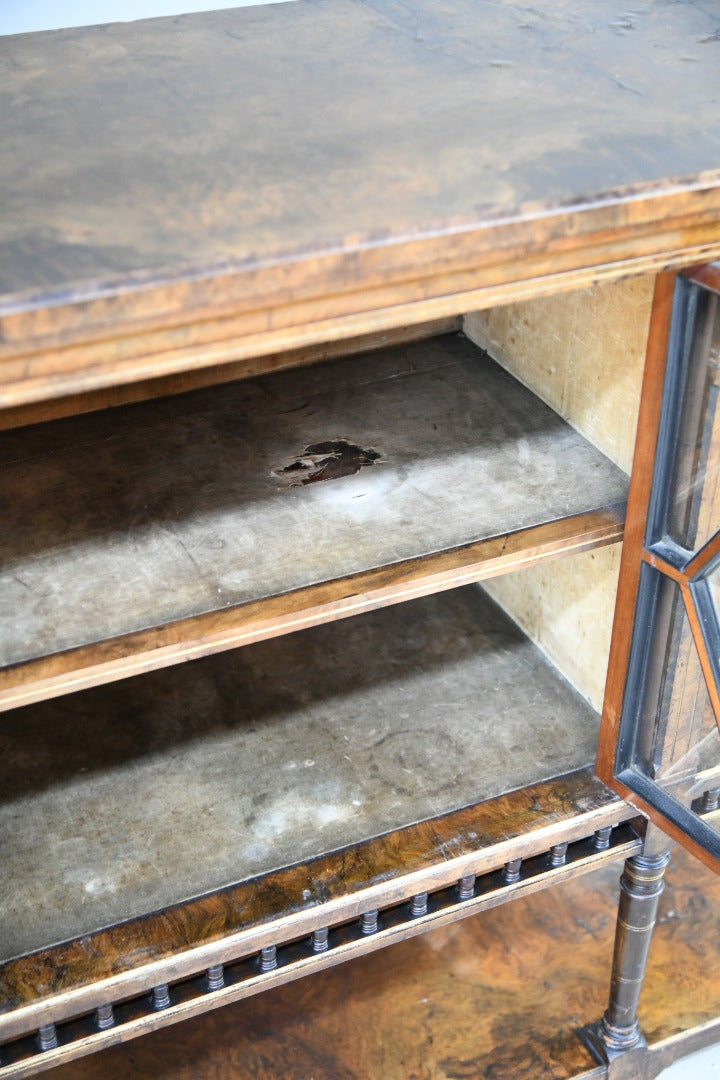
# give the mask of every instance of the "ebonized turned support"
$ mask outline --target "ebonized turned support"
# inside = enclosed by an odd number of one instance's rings
[[[658,904],[664,885],[664,873],[670,857],[668,849],[656,850],[647,843],[643,854],[633,856],[626,861],[620,883],[620,894],[613,959],[609,1005],[602,1019],[581,1030],[580,1037],[600,1062],[609,1065],[630,1051],[645,1051],[647,1044],[639,1025],[637,1009],[645,971],[649,947],[656,919]]]

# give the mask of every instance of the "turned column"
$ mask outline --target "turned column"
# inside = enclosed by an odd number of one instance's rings
[[[646,1049],[647,1044],[638,1022],[638,1004],[643,982],[650,943],[657,916],[658,902],[664,886],[664,873],[670,857],[667,838],[650,827],[646,844],[642,854],[633,856],[626,861],[620,881],[620,894],[614,948],[609,1003],[604,1018],[582,1030],[581,1038],[602,1063],[611,1063],[629,1051]]]

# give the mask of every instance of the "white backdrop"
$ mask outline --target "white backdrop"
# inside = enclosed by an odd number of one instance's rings
[[[128,21],[193,12],[254,5],[260,2],[266,3],[282,2],[282,0],[210,0],[206,2],[192,0],[135,0],[0,0],[0,35],[14,34],[49,29],[122,21]]]

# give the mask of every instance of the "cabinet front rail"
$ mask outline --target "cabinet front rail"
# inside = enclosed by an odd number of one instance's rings
[[[37,1030],[2,1047],[0,1077],[25,1077],[111,1045],[116,1044],[340,963],[577,876],[595,868],[601,863],[623,859],[641,850],[642,841],[627,822],[614,827],[603,826],[584,839],[556,842],[546,851],[523,859],[516,857],[482,874],[464,873],[455,883],[432,889],[432,881],[420,881],[415,894],[389,907],[365,909],[358,919],[316,927],[302,939],[282,940],[283,924],[278,922],[276,943],[264,946],[252,955],[211,963],[183,980],[160,982],[139,996],[117,1001],[108,1000],[109,988],[104,988],[93,1013],[59,1023],[45,1019]]]

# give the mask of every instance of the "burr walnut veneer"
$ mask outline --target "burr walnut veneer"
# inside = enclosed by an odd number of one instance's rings
[[[30,1075],[627,858],[626,893],[653,889],[632,874],[657,855],[640,811],[661,817],[627,782],[615,736],[630,715],[625,693],[639,571],[645,526],[652,462],[668,443],[659,419],[673,298],[688,289],[716,295],[720,235],[720,22],[709,6],[660,0],[619,14],[606,0],[535,5],[467,0],[301,0],[287,4],[0,39],[0,700],[2,883],[0,890],[0,1078]],[[715,820],[713,764],[683,772],[683,798],[704,829]],[[685,646],[705,633],[696,621],[665,666],[686,717]],[[599,717],[623,529],[626,543],[602,735]],[[701,675],[715,705],[713,635],[707,630]],[[714,714],[703,703],[689,711],[704,739]],[[630,469],[646,340],[638,451]],[[703,494],[703,514],[716,529],[713,495]]]

